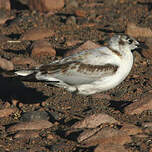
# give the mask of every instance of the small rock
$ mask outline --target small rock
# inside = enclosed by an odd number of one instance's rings
[[[111,7],[117,5],[118,5],[118,1],[120,3],[121,0],[115,0],[111,1],[104,1],[104,4],[109,7]]]
[[[152,30],[150,28],[146,28],[140,27],[133,23],[128,23],[126,33],[131,36],[136,37],[152,37]]]
[[[15,19],[14,18],[14,16],[12,15],[10,15],[10,11],[4,9],[0,9],[0,24],[5,24],[7,20]]]
[[[125,106],[124,112],[127,114],[131,115],[135,114],[139,114],[146,110],[151,110],[152,108],[152,94],[150,93],[146,93],[146,94],[142,96],[140,100],[136,101],[135,102],[131,104],[126,107]]]
[[[44,120],[48,120],[49,118],[48,113],[44,111],[32,111],[24,113],[23,114],[21,118],[22,121],[26,122],[33,121]]]
[[[76,17],[75,16],[71,16],[67,18],[66,23],[67,24],[76,24]]]
[[[10,108],[11,105],[10,102],[6,101],[4,104],[4,108]]]
[[[80,44],[84,41],[78,40],[74,40],[72,41],[66,41],[66,45],[69,47],[76,46],[74,45]]]
[[[0,118],[7,117],[13,113],[14,113],[18,110],[15,108],[4,108],[6,109],[1,109],[0,112]]]
[[[0,9],[2,9],[10,11],[11,7],[10,0],[0,0]]]
[[[76,16],[79,17],[86,17],[87,16],[85,11],[83,10],[76,10],[75,13]]]
[[[8,71],[13,70],[14,70],[14,66],[12,62],[0,57],[0,68]]]
[[[150,152],[152,152],[152,146],[149,151]]]
[[[54,36],[55,32],[54,34],[54,31],[51,30],[46,28],[34,28],[24,33],[21,39],[22,40],[34,40],[32,41],[36,40],[40,40],[45,38]]]
[[[77,139],[78,142],[80,143],[85,140],[92,136],[100,130],[102,128],[96,128],[92,129],[88,129],[82,132]]]
[[[30,67],[38,66],[38,63],[37,65],[36,60],[35,62],[32,58],[28,57],[13,57],[15,58],[11,58],[13,59],[11,60],[14,65],[28,65]]]
[[[56,54],[56,52],[52,47],[48,41],[44,40],[38,40],[40,41],[36,41],[34,44],[33,42],[32,49],[33,47],[32,52],[32,56],[38,57],[45,56],[49,56],[54,57]]]
[[[103,113],[98,113],[100,114],[94,114],[85,118],[85,119],[75,123],[76,124],[72,125],[72,128],[95,128],[102,124],[106,123],[110,123],[111,124],[115,123],[119,124],[119,122],[112,117],[108,115]]]
[[[108,128],[107,127],[102,129],[94,135],[82,142],[88,146],[92,146],[100,144],[116,144],[123,145],[123,144],[131,142],[131,137],[127,135],[124,131],[116,130],[118,129]]]
[[[38,121],[26,122],[23,122],[10,126],[7,131],[10,132],[12,132],[22,130],[37,130],[46,129],[51,127],[54,125],[52,123],[46,120],[42,120]]]
[[[135,135],[139,133],[142,133],[142,130],[138,127],[132,124],[124,124],[122,128],[119,130],[122,131],[126,132],[127,135]]]
[[[88,40],[87,42],[86,42],[76,49],[69,51],[64,55],[65,57],[68,56],[78,53],[82,51],[85,51],[86,50],[100,48],[101,46],[97,44],[96,44],[93,42]]]
[[[78,7],[78,3],[77,0],[69,0],[67,3],[67,7],[70,8],[77,8]]]
[[[55,11],[60,9],[64,7],[64,0],[56,0],[58,1],[52,0],[28,0],[28,5],[31,10],[36,10],[38,11],[46,13],[45,12]]]
[[[54,139],[54,135],[50,134],[48,134],[47,137],[48,140],[50,140]]]
[[[39,137],[39,132],[32,131],[28,131],[22,132],[24,131],[20,131],[16,133],[14,137],[15,138],[19,138],[30,139]]]
[[[127,152],[129,151],[125,149],[124,146],[117,144],[110,144],[102,145],[104,144],[100,144],[95,148],[94,152]]]

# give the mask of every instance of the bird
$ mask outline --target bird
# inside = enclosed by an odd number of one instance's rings
[[[80,52],[64,58],[52,62],[48,64],[43,64],[33,69],[21,70],[15,71],[16,76],[27,77],[33,75],[37,81],[46,81],[50,84],[57,87],[63,88],[72,93],[76,92],[79,94],[88,96],[97,93],[103,92],[116,87],[127,77],[131,70],[133,65],[133,57],[132,50],[140,47],[140,43],[132,37],[125,34],[115,34],[109,39],[108,44],[95,49],[85,50]]]

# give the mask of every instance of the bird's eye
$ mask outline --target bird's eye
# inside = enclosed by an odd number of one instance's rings
[[[128,40],[129,44],[130,44],[134,41],[131,39]]]

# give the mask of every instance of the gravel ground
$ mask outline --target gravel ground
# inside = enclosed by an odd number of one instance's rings
[[[90,96],[75,95],[75,96],[63,89],[49,86],[42,82],[24,81],[14,78],[10,78],[0,75],[0,109],[2,110],[0,116],[0,151],[24,152],[28,151],[33,152],[51,151],[54,152],[58,151],[73,152],[97,152],[97,147],[99,143],[91,145],[82,141],[77,140],[81,132],[87,128],[83,129],[71,129],[72,125],[94,114],[104,113],[120,122],[112,125],[111,121],[105,124],[100,125],[101,128],[107,127],[121,131],[122,127],[128,124],[133,125],[141,129],[139,133],[129,135],[129,141],[123,143],[124,151],[135,152],[152,152],[152,139],[151,135],[152,127],[151,97],[144,99],[151,93],[152,69],[152,52],[149,50],[152,49],[152,34],[146,37],[139,36],[135,37],[141,42],[149,44],[149,49],[146,54],[146,49],[133,52],[135,60],[132,70],[127,78],[117,87],[108,91]],[[116,0],[112,1],[104,0],[75,0],[71,1],[66,1],[65,7],[59,10],[56,14],[50,15],[28,10],[28,8],[10,10],[14,14],[14,18],[9,20],[4,24],[0,26],[0,33],[6,37],[0,37],[1,46],[0,47],[0,56],[14,63],[14,69],[19,69],[26,68],[44,63],[48,63],[56,59],[61,58],[70,50],[72,50],[89,40],[99,45],[103,45],[104,41],[111,37],[113,33],[126,33],[128,24],[133,23],[142,28],[150,30],[152,26],[152,19],[151,15],[152,9],[152,3],[147,0]],[[44,38],[52,49],[49,55],[43,51],[35,54],[33,52],[34,44],[36,40],[43,32],[38,32],[38,36],[33,40],[25,37],[29,30],[29,37],[33,36],[33,28],[40,29],[51,29],[53,34],[45,35]],[[133,109],[130,113],[127,106],[142,101],[147,103],[136,105],[132,105]],[[145,127],[145,123],[151,124],[151,126]],[[111,96],[107,99],[104,99],[103,96]],[[138,107],[140,112],[134,112]],[[117,149],[121,147],[113,146]],[[55,51],[56,55],[51,52]],[[20,41],[18,42],[10,42],[12,41]],[[93,119],[88,120],[93,122]],[[104,141],[101,140],[100,144]],[[119,140],[115,138],[113,140]]]

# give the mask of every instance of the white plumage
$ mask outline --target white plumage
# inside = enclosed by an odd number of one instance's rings
[[[125,79],[129,73],[132,67],[133,63],[133,56],[131,50],[137,48],[139,44],[135,39],[130,37],[126,35],[114,35],[109,41],[108,45],[100,48],[90,50],[86,50],[68,57],[53,62],[47,65],[42,65],[35,69],[23,70],[14,72],[18,75],[23,76],[28,76],[34,74],[36,79],[39,80],[49,81],[53,85],[59,87],[65,88],[67,90],[72,92],[77,91],[79,94],[88,95],[103,91],[108,90],[115,87],[121,83]]]

